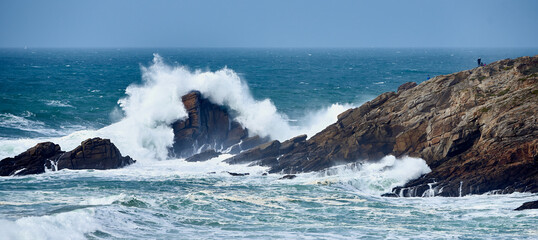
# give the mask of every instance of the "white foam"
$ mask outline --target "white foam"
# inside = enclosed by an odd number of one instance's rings
[[[46,105],[56,107],[68,107],[73,108],[75,107],[71,105],[67,102],[69,101],[53,100],[46,100],[44,101]]]
[[[313,173],[301,174],[294,180],[306,183],[328,185],[339,184],[350,190],[355,190],[365,194],[378,195],[382,193],[389,192],[396,186],[400,186],[411,180],[419,177],[424,174],[429,173],[431,170],[423,159],[410,157],[397,158],[391,155],[389,155],[376,162],[357,163],[339,166],[331,168],[319,173]]]
[[[32,217],[25,217],[18,219],[15,221],[0,219],[0,230],[1,234],[0,238],[5,239],[32,239],[36,240],[45,239],[56,239],[60,240],[65,239],[86,239],[84,234],[95,231],[100,227],[97,221],[92,217],[94,214],[92,209],[83,209],[79,210],[46,216]]]

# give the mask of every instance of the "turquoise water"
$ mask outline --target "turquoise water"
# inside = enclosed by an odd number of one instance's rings
[[[124,169],[101,171],[76,171],[66,170],[34,176],[0,178],[0,239],[221,239],[225,238],[296,239],[454,239],[533,239],[537,237],[538,210],[514,212],[514,208],[527,201],[536,200],[537,194],[481,195],[458,198],[380,198],[381,193],[429,171],[422,159],[386,157],[376,164],[342,166],[322,173],[301,174],[294,180],[278,180],[279,174],[262,175],[266,169],[239,165],[231,166],[221,162],[227,155],[201,163],[188,163],[181,159],[167,159],[166,149],[170,142],[168,122],[184,117],[180,104],[173,99],[194,88],[227,106],[241,122],[259,134],[281,139],[303,133],[311,135],[336,120],[336,115],[349,107],[357,106],[383,92],[396,90],[400,84],[410,81],[421,82],[429,77],[474,68],[478,57],[487,62],[505,58],[538,54],[537,49],[93,49],[1,49],[0,55],[0,158],[13,156],[42,141],[51,140],[70,150],[88,137],[110,137],[123,154],[129,154],[139,161]],[[250,176],[230,177],[225,171],[248,172]]]

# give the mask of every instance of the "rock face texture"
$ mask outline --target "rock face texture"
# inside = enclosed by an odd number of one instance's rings
[[[131,164],[136,161],[128,156],[122,157],[118,149],[111,143],[109,139],[94,138],[83,141],[80,146],[71,151],[67,152],[61,151],[60,146],[51,142],[40,143],[24,152],[13,158],[7,158],[0,161],[0,176],[23,175],[44,173],[46,167],[55,170],[60,170],[65,168],[70,169],[111,169],[120,168]]]
[[[301,135],[288,140],[281,143],[277,139],[260,145],[251,149],[244,151],[237,155],[231,158],[225,160],[226,163],[233,164],[238,164],[251,163],[251,165],[255,165],[275,167],[279,164],[278,158],[281,156],[290,152],[294,149],[300,147],[305,147],[307,135]]]
[[[182,101],[188,113],[188,119],[176,121],[172,126],[174,133],[174,142],[171,154],[177,157],[189,157],[200,152],[210,149],[218,151],[222,151],[248,138],[248,131],[241,126],[238,122],[232,120],[228,112],[225,108],[212,103],[207,99],[203,98],[200,92],[194,91],[183,96]]]
[[[303,144],[278,158],[278,163],[269,171],[289,173],[316,171],[339,164],[357,161],[375,161],[390,153],[398,157],[406,155],[423,158],[433,171],[392,191],[399,196],[460,196],[497,190],[501,193],[520,191],[538,192],[538,56],[503,60],[474,69],[437,77],[417,85],[407,83],[400,87],[398,92],[387,92],[357,108],[348,110],[338,116],[338,121],[314,136]]]

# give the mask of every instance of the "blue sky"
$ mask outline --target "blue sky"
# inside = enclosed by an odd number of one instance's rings
[[[177,1],[157,0],[150,1],[132,0],[108,0],[78,1],[56,0],[41,1],[29,0],[0,0],[0,47],[215,47],[508,47],[538,47],[538,1],[530,0],[397,0],[346,1],[332,0],[286,1],[220,0]]]

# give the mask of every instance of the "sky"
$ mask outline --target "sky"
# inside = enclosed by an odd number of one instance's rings
[[[0,0],[0,47],[104,48],[171,47],[231,47],[262,48],[266,47],[289,48],[299,47],[314,48],[352,48],[463,47],[538,47],[538,0],[384,0],[356,1],[340,0],[195,0],[190,1],[150,0]]]

